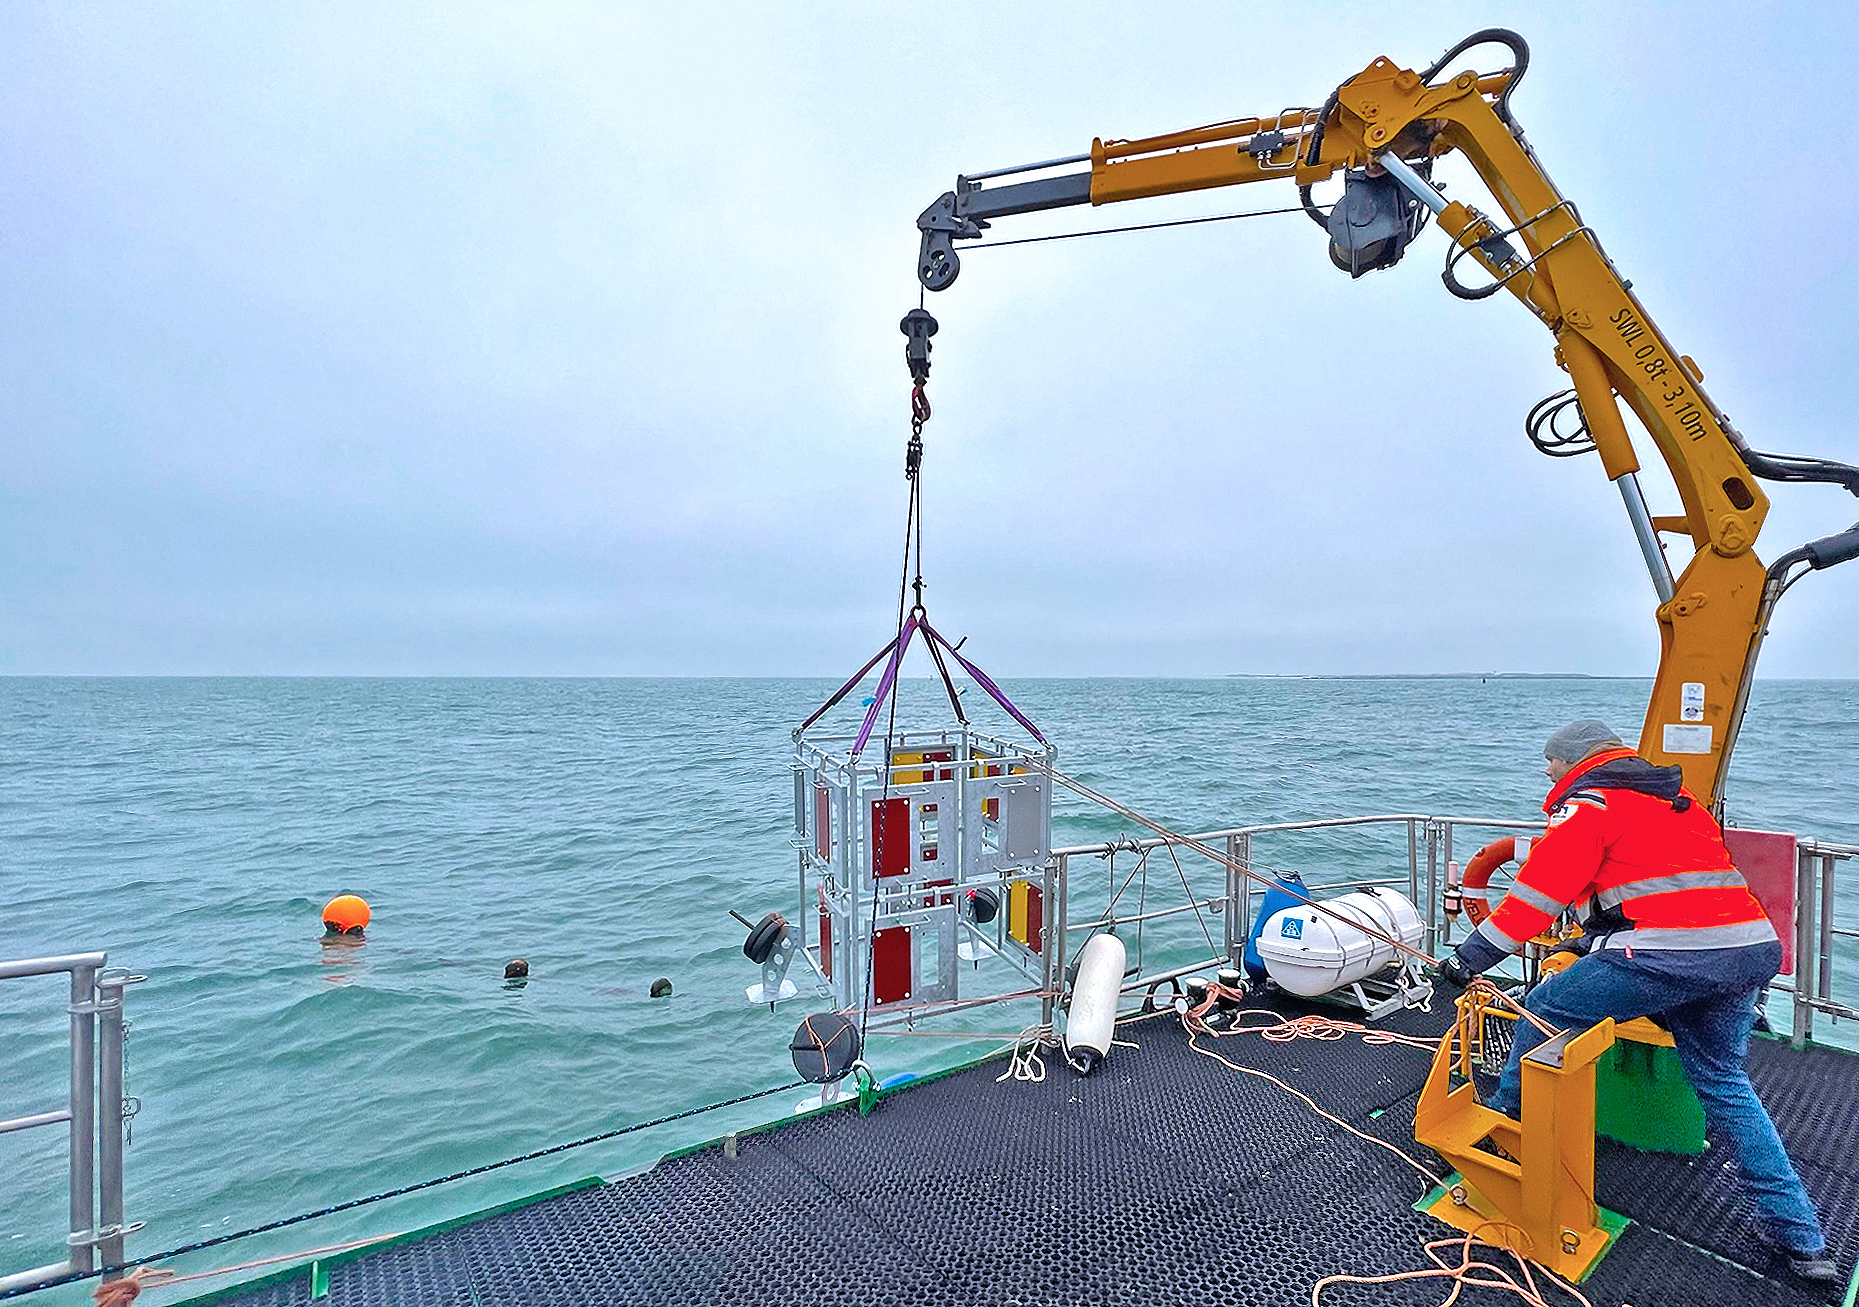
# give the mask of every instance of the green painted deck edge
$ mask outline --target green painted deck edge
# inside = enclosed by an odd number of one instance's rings
[[[789,1123],[808,1119],[859,1104],[858,1096],[853,1094],[828,1104],[802,1112],[789,1114],[764,1123],[675,1149],[661,1155],[656,1164],[676,1160],[708,1149],[721,1147],[732,1133],[737,1140],[761,1135]],[[878,1102],[895,1094],[1007,1057],[1013,1050],[1004,1048],[946,1068],[915,1076],[910,1080],[880,1092]]]
[[[169,1307],[201,1307],[236,1294],[274,1284],[295,1276],[320,1270],[326,1277],[328,1268],[380,1251],[449,1232],[458,1227],[585,1188],[599,1186],[607,1182],[598,1176],[582,1179],[355,1248],[302,1262],[192,1298],[179,1300]],[[882,1098],[1006,1057],[1011,1050],[1003,1049],[939,1070],[920,1075],[882,1092]],[[789,1114],[733,1134],[739,1139],[762,1134],[791,1122],[858,1105],[858,1097],[854,1095],[803,1113]],[[654,1165],[721,1145],[728,1136],[719,1137],[667,1152]]]
[[[319,1271],[325,1278],[329,1268],[375,1253],[449,1232],[458,1227],[569,1193],[602,1185],[606,1182],[598,1177],[587,1177],[519,1198],[340,1252],[317,1257],[253,1279],[239,1282],[197,1297],[179,1300],[169,1307],[196,1307],[283,1281],[304,1273]]]
[[[1576,1283],[1585,1282],[1613,1248],[1621,1233],[1633,1223],[1632,1219],[1596,1204],[1596,1224],[1607,1236],[1606,1243]],[[1435,1186],[1425,1195],[1413,1204],[1413,1210],[1424,1215],[1431,1215],[1429,1208],[1449,1194],[1452,1186],[1462,1182],[1461,1174],[1454,1172],[1442,1183]]]

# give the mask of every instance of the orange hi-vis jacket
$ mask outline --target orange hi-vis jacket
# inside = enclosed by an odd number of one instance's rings
[[[1460,949],[1468,964],[1481,971],[1553,925],[1562,913],[1580,904],[1614,926],[1601,945],[1610,948],[1693,950],[1739,947],[1777,939],[1765,911],[1730,858],[1716,820],[1682,785],[1680,768],[1655,766],[1623,747],[1583,759],[1552,788],[1543,806],[1548,818],[1548,831],[1534,842],[1510,892]]]

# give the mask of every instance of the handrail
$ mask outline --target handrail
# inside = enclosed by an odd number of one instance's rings
[[[66,1124],[69,1138],[69,1219],[67,1232],[58,1241],[69,1249],[66,1261],[0,1276],[0,1292],[32,1288],[71,1274],[91,1271],[99,1254],[106,1268],[124,1261],[124,1236],[140,1226],[124,1224],[121,1150],[124,1112],[123,1054],[123,990],[137,978],[117,969],[106,970],[107,953],[90,953],[0,962],[0,980],[68,973],[70,977],[69,1010],[70,1070],[67,1107],[0,1121],[0,1134]]]
[[[1402,812],[1230,826],[1178,837],[1129,838],[1054,848],[1051,855],[1064,876],[1072,859],[1082,857],[1114,858],[1124,852],[1142,855],[1190,840],[1203,844],[1225,841],[1229,858],[1264,873],[1279,869],[1252,858],[1251,840],[1256,836],[1403,824],[1409,827],[1409,892],[1427,924],[1429,949],[1445,941],[1450,924],[1444,913],[1440,881],[1441,863],[1453,859],[1453,834],[1459,830],[1543,830],[1543,821]],[[1798,1046],[1811,1038],[1815,1014],[1859,1020],[1859,1008],[1835,998],[1836,980],[1850,983],[1854,977],[1836,975],[1836,940],[1859,939],[1859,925],[1849,926],[1836,919],[1835,864],[1859,858],[1859,844],[1797,836],[1796,943],[1795,981],[1778,979],[1771,988],[1790,995],[1793,1008],[1793,1037]],[[1230,960],[1238,958],[1249,930],[1256,896],[1262,892],[1250,878],[1229,871],[1227,892],[1116,920],[1118,925],[1225,908],[1225,942]],[[1314,887],[1329,890],[1401,885],[1399,878],[1346,878],[1311,882]],[[1113,916],[1102,912],[1087,920],[1066,923],[1066,930],[1093,930],[1109,924]],[[1125,988],[1141,987],[1156,979],[1146,974],[1131,979]]]

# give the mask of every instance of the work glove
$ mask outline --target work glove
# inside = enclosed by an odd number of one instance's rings
[[[1474,971],[1455,952],[1438,963],[1435,972],[1436,979],[1455,991],[1465,989],[1479,974]]]

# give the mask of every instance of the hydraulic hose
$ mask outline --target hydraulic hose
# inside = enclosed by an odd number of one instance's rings
[[[1476,45],[1492,42],[1502,44],[1511,50],[1514,60],[1512,75],[1493,108],[1502,122],[1515,127],[1509,109],[1509,98],[1523,78],[1529,62],[1529,49],[1523,37],[1514,31],[1493,27],[1475,32],[1452,47],[1422,74],[1421,81],[1426,84],[1460,54]],[[1311,135],[1304,162],[1307,167],[1319,163],[1326,121],[1338,104],[1338,91],[1332,91],[1320,111]],[[1303,209],[1313,222],[1327,229],[1327,215],[1311,198],[1312,187],[1300,184],[1298,191]]]
[[[1515,127],[1509,108],[1509,99],[1523,78],[1529,64],[1529,51],[1526,41],[1517,33],[1508,29],[1492,27],[1475,32],[1451,48],[1421,75],[1422,83],[1428,83],[1461,53],[1477,45],[1492,42],[1505,45],[1511,50],[1514,60],[1512,75],[1495,102],[1494,110],[1502,122]]]
[[[1859,497],[1859,468],[1830,460],[1796,456],[1768,454],[1753,450],[1736,438],[1734,443],[1740,457],[1752,473],[1764,479],[1791,483],[1822,483],[1839,485]],[[1845,530],[1807,543],[1777,559],[1768,572],[1771,580],[1780,580],[1797,564],[1804,562],[1814,571],[1859,558],[1859,522]]]

